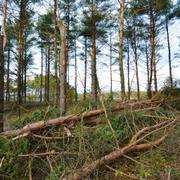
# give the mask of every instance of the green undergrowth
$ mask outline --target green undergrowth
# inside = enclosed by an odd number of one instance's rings
[[[10,119],[10,125],[11,129],[15,129],[20,128],[30,123],[37,122],[37,121],[46,120],[44,121],[51,119],[56,118],[61,116],[60,110],[54,105],[48,105],[40,108],[35,108],[31,111],[25,113],[21,113],[21,116],[18,116],[18,114]],[[93,109],[93,105],[91,100],[92,99],[88,98],[84,102],[80,101],[76,103],[72,103],[68,105],[68,113],[67,111],[66,115],[76,114],[74,115],[79,114],[85,111],[89,111]],[[112,101],[107,100],[105,103],[107,110],[109,110],[116,106],[116,104],[111,102]],[[98,108],[101,108],[99,102],[98,104]]]
[[[23,179],[26,170],[27,169],[23,167],[27,167],[28,163],[28,161],[24,161],[24,159],[20,158],[18,158],[18,155],[21,154],[27,153],[30,149],[30,143],[28,139],[24,139],[18,140],[16,142],[10,139],[7,139],[0,137],[0,157],[2,162],[2,166],[0,169],[0,179],[5,179],[3,180],[10,179]]]
[[[19,117],[21,118],[17,117],[12,120],[12,121],[11,125],[12,129],[16,129],[24,126],[30,123],[36,122],[42,120],[47,120],[53,118],[59,117],[60,115],[60,113],[58,109],[52,106],[48,106],[48,107],[40,109],[41,110],[34,110],[34,111],[24,115],[25,116]]]
[[[35,137],[32,135],[28,137],[15,140],[0,138],[0,159],[5,158],[0,169],[0,179],[20,179],[24,180],[29,179],[30,171],[32,174],[33,180],[57,180],[66,175],[75,172],[95,160],[109,153],[117,148],[117,141],[120,147],[122,147],[128,143],[130,139],[136,132],[142,128],[162,121],[162,119],[155,117],[163,117],[170,118],[175,116],[176,112],[169,111],[164,107],[158,107],[154,110],[143,110],[139,112],[133,112],[129,110],[119,113],[108,113],[108,119],[103,115],[97,118],[97,125],[87,125],[83,119],[79,122],[73,125],[69,129],[73,137],[67,137],[63,127],[56,127],[43,130],[38,132],[39,135],[46,137],[54,137],[54,139],[46,140]],[[96,170],[89,178],[101,180],[107,179],[131,179],[125,176],[124,173],[129,176],[135,176],[139,179],[159,179],[165,176],[166,178],[170,171],[171,178],[178,179],[180,174],[179,154],[180,150],[179,143],[180,145],[180,129],[177,129],[175,133],[166,140],[160,148],[153,149],[142,153],[133,153],[129,155],[134,161],[124,157],[116,161],[108,167],[103,167]],[[27,124],[40,120],[58,117],[60,115],[58,109],[51,107],[39,110],[33,112],[27,116],[13,122],[13,128],[21,127]],[[33,154],[43,153],[48,152],[52,155],[46,156],[33,156]],[[26,154],[32,154],[28,157],[21,157],[18,155],[24,155]],[[108,123],[108,120],[111,122],[113,132]],[[74,109],[68,113],[70,114],[75,111]],[[80,111],[77,106],[76,113]],[[156,137],[151,136],[152,139]]]
[[[154,97],[157,99],[163,100],[162,99],[166,102],[168,102],[168,106],[169,105],[173,108],[177,110],[180,110],[180,88],[174,87],[175,88],[165,87]]]

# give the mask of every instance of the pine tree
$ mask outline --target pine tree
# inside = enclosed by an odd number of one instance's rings
[[[152,84],[154,80],[154,88],[155,94],[158,90],[157,75],[157,70],[156,65],[157,67],[157,62],[156,55],[157,57],[156,46],[156,41],[158,34],[158,26],[161,26],[160,21],[160,17],[162,16],[163,12],[170,4],[170,0],[144,0],[146,1],[139,0],[135,0],[137,1],[133,1],[134,15],[138,15],[140,16],[145,14],[149,16],[149,29],[151,40],[150,39],[151,45],[151,52],[150,71],[150,75],[148,87],[148,96],[151,97],[152,97]]]
[[[107,23],[106,20],[106,14],[110,6],[111,5],[107,2],[109,1],[96,0],[98,1],[90,0],[92,1],[86,1],[85,5],[87,8],[87,10],[84,10],[85,17],[84,18],[83,23],[84,29],[87,29],[88,34],[88,36],[90,31],[91,49],[91,85],[92,103],[94,108],[98,107],[97,106],[97,102],[98,86],[98,81],[96,65],[97,63],[97,39],[100,38],[104,37],[106,33],[106,29],[105,28]]]
[[[3,118],[4,108],[4,59],[3,44],[3,37],[4,36],[0,35],[0,132],[4,131],[3,130],[4,122]]]
[[[40,41],[40,46],[42,49],[41,48],[41,52],[43,48],[44,49],[45,57],[46,55],[45,62],[45,92],[44,97],[45,101],[49,102],[50,100],[50,89],[49,85],[50,73],[50,67],[51,53],[51,49],[52,41],[51,41],[54,29],[53,28],[53,14],[51,10],[50,9],[47,13],[47,14],[42,15],[39,17],[36,29],[37,29],[39,36],[41,40]],[[43,64],[43,62],[40,63]],[[42,69],[41,70],[42,72]]]

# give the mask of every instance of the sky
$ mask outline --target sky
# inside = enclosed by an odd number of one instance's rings
[[[172,56],[173,78],[180,79],[180,75],[179,71],[180,69],[180,59],[176,58],[175,54],[180,52],[180,31],[178,31],[180,28],[180,20],[176,20],[170,24],[169,28],[171,44]],[[157,65],[157,70],[158,82],[159,88],[162,87],[164,81],[169,74],[168,59],[168,54],[166,32],[162,30],[160,37],[160,42],[164,48],[160,50],[161,57],[162,56],[160,61]],[[109,57],[105,56],[102,56],[97,58],[97,73],[100,86],[102,90],[108,92],[110,88],[110,77],[109,66],[102,65],[103,62],[109,64]],[[34,62],[33,69],[29,73],[30,77],[33,78],[35,74],[40,74],[40,61],[41,59],[40,55],[40,51],[37,47],[33,47],[32,51],[33,51]],[[83,89],[84,73],[84,63],[79,57],[77,58],[78,64],[78,93],[82,93]],[[146,89],[147,76],[145,70],[145,65],[140,58],[139,63],[139,68],[140,86],[140,90],[143,91]],[[113,91],[120,91],[120,80],[119,69],[118,64],[113,66]],[[132,83],[132,90],[136,90],[134,64],[132,61],[131,66],[131,73],[130,75]],[[90,73],[91,73],[90,68],[90,59],[88,59],[88,75],[87,86],[89,93],[90,91],[91,80]],[[70,83],[73,87],[74,83],[74,68],[72,65],[70,68]],[[43,6],[36,7],[36,11],[43,15],[46,11],[46,8]],[[109,54],[109,46],[104,46],[101,53]],[[81,39],[78,40],[78,45],[81,50],[82,46],[81,43]],[[127,74],[125,69],[125,80],[127,85]],[[74,59],[71,59],[71,63],[73,64]],[[127,59],[124,59],[125,64]],[[115,37],[114,41],[118,39]],[[36,14],[36,18],[39,16]],[[126,65],[124,68],[126,69]],[[176,2],[176,0],[173,1]],[[130,58],[133,59],[133,57]]]
[[[180,79],[180,72],[179,74],[180,66],[180,59],[176,58],[175,55],[176,53],[180,52],[180,31],[177,30],[180,29],[180,20],[176,20],[170,24],[169,28],[171,44],[172,56],[173,78],[176,79]],[[168,75],[169,77],[168,55],[167,43],[166,32],[162,31],[159,38],[160,38],[160,42],[164,48],[160,50],[161,57],[162,56],[160,61],[157,65],[157,70],[158,84],[160,89],[163,85],[163,83]],[[97,59],[97,73],[100,86],[102,90],[108,92],[110,88],[110,79],[109,66],[105,66],[101,64],[103,63],[101,62],[109,64],[109,58],[106,56],[102,56],[102,57]],[[83,85],[84,77],[84,64],[82,60],[81,61],[79,57],[77,58],[78,64],[78,92],[81,93],[83,92],[83,88],[84,84]],[[145,91],[146,89],[147,75],[145,71],[145,65],[140,59],[139,61],[139,67],[140,87],[141,91]],[[120,80],[119,69],[118,64],[113,66],[113,91],[120,91]],[[132,90],[136,90],[136,80],[134,68],[134,64],[132,61],[131,66],[131,73],[130,75],[132,83]],[[90,67],[90,58],[88,61],[88,75],[87,86],[89,93],[90,91],[91,81],[90,72],[91,74]],[[40,55],[38,51],[34,56],[35,62],[35,66],[33,67],[40,67]],[[70,83],[73,87],[74,84],[74,66],[70,67]],[[106,53],[105,54],[109,53],[109,48],[110,47],[106,46],[102,49],[102,53]],[[78,46],[82,49],[81,40],[78,41]],[[36,73],[40,73],[40,69],[39,68],[33,71]],[[127,74],[125,69],[125,81],[127,81]],[[71,59],[71,63],[73,64],[74,59]],[[126,65],[124,68],[126,69]],[[126,61],[126,59],[123,60]]]

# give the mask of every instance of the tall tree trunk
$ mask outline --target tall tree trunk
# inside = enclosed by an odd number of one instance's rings
[[[50,43],[48,46],[48,55],[47,59],[48,57],[47,68],[47,102],[51,101],[50,100]]]
[[[110,78],[110,99],[113,99],[113,90],[112,77],[112,36],[111,38],[112,35],[110,30],[110,60],[109,58],[110,62],[109,60],[110,65],[109,63]]]
[[[47,71],[48,67],[47,69],[48,65],[47,66],[48,62],[48,57],[47,53],[48,55],[47,46],[45,49],[45,92],[44,96],[45,94],[44,98],[47,103]]]
[[[54,57],[55,61],[54,63],[55,73],[55,77],[56,85],[55,92],[56,106],[58,106],[59,102],[59,87],[58,72],[58,56],[57,41],[57,29],[56,31],[57,25],[57,0],[54,0]]]
[[[6,90],[6,101],[9,102],[10,100],[10,52],[11,50],[10,46],[10,42],[8,42],[9,46],[8,45],[8,49],[7,64],[7,78],[6,82],[7,80],[7,84],[6,87],[7,85]]]
[[[19,23],[18,41],[18,64],[17,81],[17,92],[18,90],[17,99],[17,103],[20,104],[21,104],[22,100],[22,80],[21,82],[22,78],[21,79],[22,71],[22,49],[23,39],[24,23],[24,19],[25,5],[25,1],[23,0],[21,0],[20,4],[20,8]]]
[[[7,39],[6,30],[6,26],[7,12],[7,0],[4,0],[3,7],[3,17],[2,28],[3,42],[3,52],[5,48],[6,47]]]
[[[128,100],[130,100],[131,92],[130,78],[130,51],[129,42],[129,38],[127,38],[127,46],[128,44],[127,53],[127,69],[128,83]]]
[[[86,100],[86,94],[87,80],[87,38],[85,35],[85,53],[84,66],[84,74],[85,72],[84,77],[84,92],[83,99]]]
[[[0,132],[3,132],[4,120],[3,121],[4,106],[4,61],[3,46],[3,37],[4,36],[0,35]]]
[[[126,96],[125,91],[125,81],[124,74],[123,59],[123,48],[124,32],[124,18],[125,4],[125,0],[121,0],[120,3],[120,13],[119,11],[120,19],[120,34],[119,32],[120,36],[119,51],[119,66],[120,72],[121,88],[121,96],[122,100],[124,100]]]
[[[24,97],[24,102],[26,102],[27,90],[26,92],[27,82],[27,32],[25,32],[25,36],[24,47],[24,80],[23,87],[24,91],[23,89]]]
[[[76,42],[76,38],[75,40],[75,102],[79,101],[78,100],[77,87],[77,51]]]
[[[97,78],[96,65],[96,26],[94,16],[95,11],[94,0],[92,0],[92,15],[91,13],[92,17],[92,31],[91,33],[92,47],[91,64],[91,84],[92,98],[93,108],[96,109],[97,107],[97,80],[96,76]]]
[[[60,61],[61,65],[60,78],[60,108],[61,114],[65,114],[66,113],[67,105],[67,101],[66,103],[67,99],[67,55],[68,51],[67,48],[68,50],[67,41],[67,30],[62,20],[60,20],[59,29],[60,29],[61,39],[61,54],[60,59],[61,57],[61,63]]]
[[[150,77],[150,66],[149,61],[148,48],[147,43],[146,46],[146,50],[145,48],[146,52],[146,62],[147,76],[147,95],[150,99],[151,97],[151,90]]]
[[[166,16],[166,27],[167,39],[168,49],[168,53],[169,67],[169,71],[170,83],[172,89],[173,87],[173,81],[172,72],[171,57],[171,48],[170,44],[169,31],[168,23],[168,19]]]
[[[70,0],[67,0],[67,56],[66,54],[67,58],[66,57],[67,61],[67,81],[68,85],[67,88],[69,88],[69,86],[70,80],[69,82],[70,76],[70,65],[69,52],[70,38]]]
[[[23,45],[22,43],[22,49],[21,54],[22,52],[21,56],[22,60],[21,58],[21,91],[22,101],[24,101],[24,63],[25,65],[24,59],[24,55],[25,47],[24,49],[25,45],[25,38],[23,35],[23,43],[22,41]]]
[[[155,44],[155,19],[152,11],[151,9],[150,16],[150,20],[151,36],[151,48],[152,52],[151,59],[151,72],[150,83],[152,87],[152,80],[154,80],[154,82],[155,94],[158,90],[157,83],[157,77],[156,62],[156,56],[155,47],[156,49]]]
[[[133,39],[134,43],[133,41],[134,46],[134,50],[135,62],[136,75],[137,87],[137,97],[139,101],[140,99],[140,91],[139,78],[138,63],[137,47],[136,30],[136,27],[135,16],[133,19],[133,24],[134,28],[133,32],[134,40]]]
[[[41,84],[40,97],[40,102],[42,102],[43,96],[43,59],[44,61],[43,54],[43,46],[41,46]]]

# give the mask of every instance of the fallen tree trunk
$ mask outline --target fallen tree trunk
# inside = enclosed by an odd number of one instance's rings
[[[158,145],[163,142],[168,135],[168,133],[164,135],[157,140],[152,142],[139,144],[138,143],[151,134],[155,131],[161,130],[166,128],[169,127],[174,128],[177,122],[177,118],[176,120],[163,122],[154,126],[146,127],[136,133],[131,139],[129,144],[121,149],[118,149],[98,159],[90,164],[86,167],[75,173],[63,178],[63,180],[79,180],[83,179],[93,173],[98,167],[112,163],[112,162],[121,157],[131,152],[137,152],[146,150]],[[140,137],[142,135],[148,131],[152,131],[142,137]],[[138,139],[137,139],[138,137],[140,138]]]
[[[40,121],[30,124],[27,125],[22,128],[14,130],[7,131],[0,133],[1,136],[12,137],[20,136],[23,137],[29,135],[31,132],[47,128],[48,127],[56,126],[59,125],[66,124],[70,122],[76,122],[82,120],[80,119],[87,120],[88,120],[88,118],[99,116],[99,115],[104,114],[104,110],[100,109],[99,110],[87,111],[77,115],[70,115],[63,117],[53,119],[45,121]],[[122,106],[120,106],[110,111],[113,112],[122,111],[127,109],[130,110],[136,110],[144,108],[144,106],[148,105],[155,106],[161,104],[161,101],[155,100],[148,100],[144,101],[130,104],[125,104]]]

